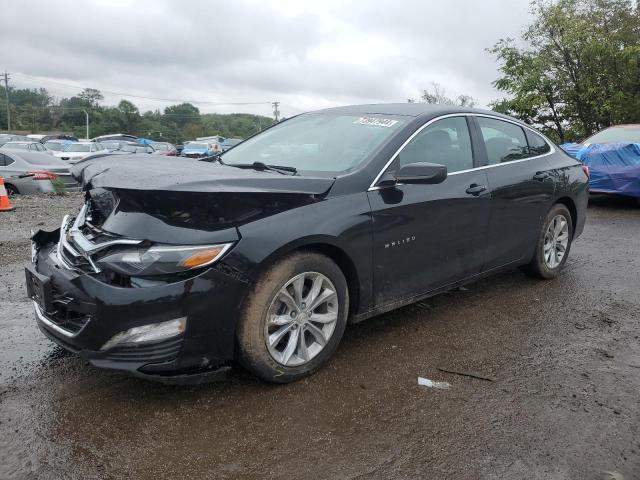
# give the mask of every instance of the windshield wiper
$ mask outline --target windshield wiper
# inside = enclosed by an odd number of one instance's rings
[[[251,164],[228,164],[231,166],[241,168],[251,168],[255,170],[262,171],[273,171],[277,172],[281,174],[285,174],[289,173],[293,175],[297,174],[297,170],[295,167],[285,166],[272,165],[268,165],[262,162],[256,161]]]
[[[226,165],[225,164],[220,157],[221,157],[222,152],[218,152],[220,153],[214,153],[213,155],[205,157],[202,157],[198,159],[199,161],[214,162],[216,161],[222,165]]]

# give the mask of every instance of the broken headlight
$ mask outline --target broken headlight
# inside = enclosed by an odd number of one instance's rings
[[[147,248],[137,248],[113,252],[95,260],[96,266],[129,276],[143,276],[168,274],[182,272],[210,265],[220,259],[229,249],[234,244],[228,243],[214,245],[198,246],[154,246]]]

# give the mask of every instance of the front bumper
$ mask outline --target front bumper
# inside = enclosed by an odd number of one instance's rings
[[[98,273],[86,273],[72,269],[60,257],[57,247],[58,232],[39,232],[34,236],[33,265],[26,268],[29,296],[33,299],[37,325],[46,336],[67,350],[77,354],[97,367],[125,371],[140,377],[171,383],[183,383],[218,375],[234,358],[234,337],[239,305],[247,288],[247,283],[241,275],[234,274],[222,265],[216,265],[190,278],[142,287],[122,287],[108,283]],[[116,334],[135,327],[177,319],[187,317],[186,329],[183,334],[162,341],[116,346],[107,350],[101,350],[104,344]],[[28,282],[42,284],[38,291],[46,293],[46,299],[42,299]]]

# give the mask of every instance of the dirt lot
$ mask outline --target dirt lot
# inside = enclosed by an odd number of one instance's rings
[[[573,249],[565,272],[550,283],[531,280],[515,270],[349,328],[335,359],[317,375],[290,386],[265,385],[236,368],[225,382],[199,386],[169,387],[95,369],[56,347],[39,333],[24,293],[22,265],[29,260],[28,234],[31,228],[56,228],[63,214],[77,210],[81,197],[45,197],[15,198],[16,212],[0,214],[0,375],[0,478],[60,479],[119,478],[275,478],[350,479],[361,478],[544,479],[640,479],[640,209],[622,200],[602,198],[591,201],[586,230]],[[437,390],[416,385],[418,376],[451,383],[450,390]],[[495,381],[487,381],[441,372],[438,368],[476,372]]]

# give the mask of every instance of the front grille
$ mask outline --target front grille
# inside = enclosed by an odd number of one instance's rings
[[[73,251],[74,246],[67,242],[61,240],[59,246],[58,250],[60,258],[68,267],[85,273],[95,272],[87,259],[81,255],[77,254],[77,252]]]
[[[179,337],[152,344],[130,345],[115,347],[109,350],[103,358],[110,360],[124,362],[135,362],[158,363],[173,361],[178,355],[183,341],[183,337]]]
[[[73,333],[79,332],[91,319],[91,315],[74,310],[72,306],[73,299],[67,296],[53,285],[51,286],[52,294],[51,311],[46,312],[46,316],[50,321],[66,331]]]

